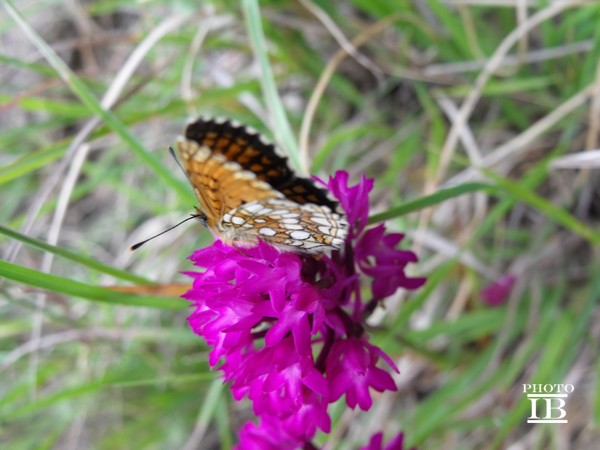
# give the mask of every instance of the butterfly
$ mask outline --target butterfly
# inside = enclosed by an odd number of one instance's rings
[[[251,129],[228,120],[205,119],[201,118],[187,125],[184,136],[178,138],[177,147],[182,165],[199,201],[198,216],[215,235],[228,245],[244,247],[257,246],[259,238],[281,250],[304,254],[318,254],[330,249],[341,249],[347,234],[348,223],[342,213],[337,211],[337,203],[329,198],[325,190],[317,187],[311,179],[299,177],[289,168],[286,158],[278,154],[276,147],[264,140],[260,134]]]

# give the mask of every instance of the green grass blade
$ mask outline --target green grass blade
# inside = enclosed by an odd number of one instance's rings
[[[78,263],[90,268],[109,275],[138,284],[149,285],[153,283],[142,277],[130,273],[126,271],[120,270],[96,261],[90,259],[67,249],[54,246],[42,241],[24,235],[20,233],[0,225],[0,233],[8,237],[19,241],[31,247],[46,251]]]
[[[13,20],[18,24],[29,39],[38,49],[71,90],[92,113],[98,116],[132,149],[134,153],[162,179],[182,196],[192,198],[192,194],[184,183],[175,176],[173,172],[165,167],[156,156],[146,150],[142,144],[135,138],[115,115],[102,106],[93,93],[77,75],[70,69],[54,51],[36,32],[26,21],[16,9],[10,0],[6,0],[4,4]]]
[[[300,158],[299,149],[279,95],[273,72],[269,62],[267,48],[260,15],[260,9],[257,0],[243,0],[241,5],[245,15],[247,29],[250,41],[253,47],[255,56],[258,60],[261,68],[261,85],[267,104],[268,109],[274,122],[274,131],[277,141],[280,142],[291,161],[294,168],[299,171],[302,171],[302,164]]]
[[[494,186],[482,183],[466,183],[464,184],[441,190],[433,194],[414,200],[408,202],[384,212],[374,215],[369,218],[369,224],[373,224],[379,222],[387,220],[429,207],[433,206],[451,198],[474,192],[482,191],[491,192],[495,191]]]
[[[495,181],[497,186],[514,198],[527,204],[536,209],[558,224],[577,234],[595,245],[600,245],[600,234],[580,221],[564,209],[543,198],[531,190],[520,184],[507,179],[489,170],[484,170],[484,173]]]
[[[28,173],[36,170],[49,164],[62,157],[67,146],[61,142],[59,143],[53,144],[42,150],[29,153],[24,155],[13,162],[3,167],[0,167],[0,185],[7,183]]]
[[[122,293],[106,288],[93,286],[66,278],[48,274],[0,260],[0,276],[14,281],[45,290],[86,299],[101,302],[124,306],[148,307],[166,309],[185,309],[188,305],[187,301],[177,298],[145,295],[141,296]]]

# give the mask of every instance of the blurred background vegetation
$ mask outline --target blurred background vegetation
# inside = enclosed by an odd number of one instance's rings
[[[236,429],[253,415],[247,403],[236,404],[207,365],[206,347],[186,326],[187,304],[178,297],[188,279],[180,272],[193,269],[186,256],[213,240],[198,222],[181,227],[132,254],[128,247],[188,216],[196,202],[185,178],[167,152],[190,118],[200,115],[229,117],[255,127],[280,144],[300,170],[323,176],[345,168],[356,182],[362,172],[376,179],[371,209],[387,219],[388,228],[402,231],[421,259],[411,270],[430,279],[426,286],[415,294],[397,293],[373,319],[372,338],[399,362],[398,392],[377,396],[371,412],[347,411],[342,403],[331,408],[333,433],[319,436],[316,443],[338,449],[359,448],[373,432],[384,430],[387,438],[404,429],[408,443],[422,449],[596,449],[600,440],[599,296],[600,190],[597,170],[600,133],[600,7],[597,2],[512,0],[399,0],[191,2],[97,0],[4,2],[0,18],[0,246],[0,447],[10,449],[229,449],[236,441]],[[529,405],[523,393],[522,383],[571,383],[576,387],[567,404],[568,425],[528,425]],[[481,289],[507,273],[517,275],[515,287],[504,303],[493,308],[482,299]]]

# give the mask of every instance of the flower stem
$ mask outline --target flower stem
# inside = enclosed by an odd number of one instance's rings
[[[327,328],[327,331],[325,337],[323,346],[315,364],[315,368],[320,372],[323,373],[325,372],[325,364],[326,362],[334,341],[334,334],[332,328]]]

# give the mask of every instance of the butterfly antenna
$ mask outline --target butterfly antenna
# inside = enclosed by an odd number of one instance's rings
[[[173,226],[147,239],[143,241],[139,242],[134,245],[130,247],[130,251],[133,251],[139,248],[146,243],[170,231],[188,221],[195,218],[202,217],[198,214],[192,214],[192,215]]]
[[[173,147],[169,146],[168,148],[169,152],[175,161],[182,171],[186,176],[187,178],[187,173],[182,165],[178,159],[174,150]]]

